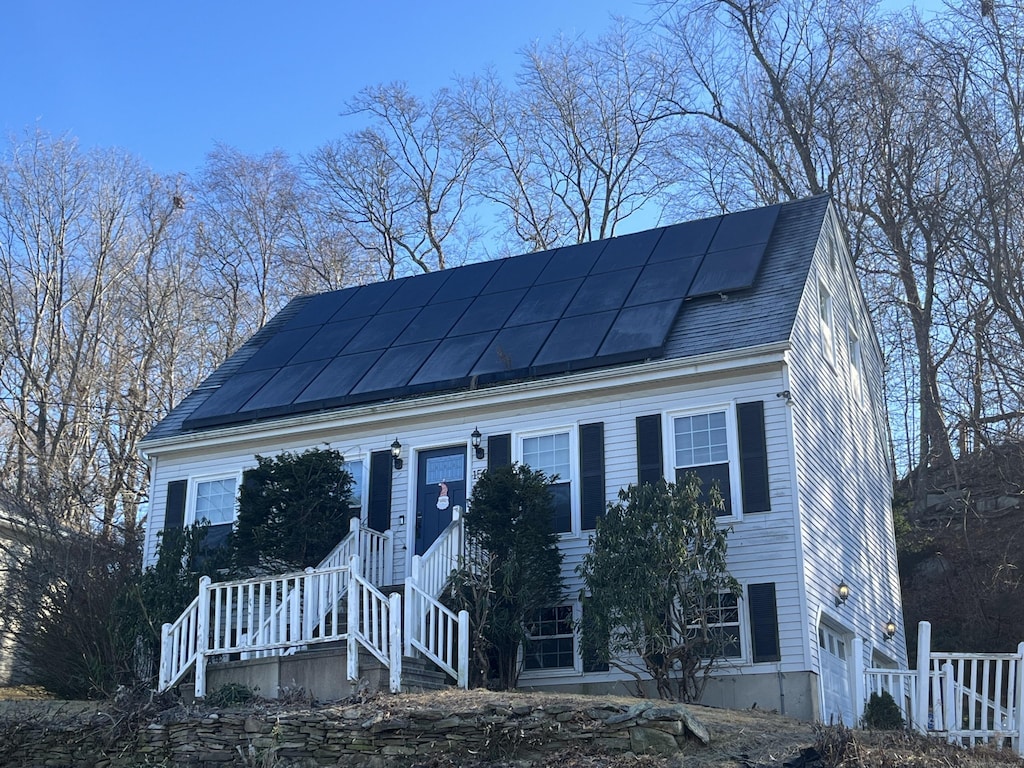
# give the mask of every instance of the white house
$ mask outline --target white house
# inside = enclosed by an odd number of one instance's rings
[[[737,636],[734,654],[709,687],[704,703],[779,710],[798,717],[853,720],[851,653],[870,666],[906,667],[907,658],[890,506],[892,482],[881,383],[882,358],[833,205],[825,195],[600,241],[295,299],[151,431],[142,444],[153,474],[145,560],[154,562],[160,530],[205,518],[225,532],[234,518],[238,485],[256,456],[328,445],[342,452],[357,479],[362,521],[367,529],[390,532],[387,564],[378,584],[399,584],[452,519],[452,508],[466,504],[475,477],[489,466],[516,460],[558,476],[556,522],[565,556],[566,596],[537,623],[538,638],[525,662],[520,685],[591,692],[625,689],[615,671],[584,669],[572,620],[579,617],[577,565],[601,512],[624,485],[690,470],[721,483],[728,505],[730,571],[744,587],[737,605],[724,605],[719,621]]]

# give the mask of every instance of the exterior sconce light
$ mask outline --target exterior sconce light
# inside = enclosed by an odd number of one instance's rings
[[[476,460],[482,460],[485,456],[485,452],[481,444],[482,442],[482,436],[477,427],[471,434],[471,444],[474,450]]]
[[[835,599],[835,606],[838,607],[844,604],[847,600],[849,596],[849,587],[845,582],[841,582],[838,587]]]
[[[897,629],[896,623],[891,619],[885,624],[883,635],[883,641],[891,641],[894,637],[896,633]]]
[[[403,468],[403,461],[401,457],[402,446],[397,437],[390,447],[393,460],[393,466],[395,470],[399,470]]]

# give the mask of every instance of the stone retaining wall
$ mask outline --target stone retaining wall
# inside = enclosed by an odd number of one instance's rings
[[[0,717],[0,764],[7,766],[67,766],[101,768],[148,765],[200,768],[228,766],[409,766],[441,753],[483,759],[505,758],[536,759],[570,746],[590,752],[673,754],[692,738],[707,743],[707,731],[684,706],[642,701],[630,705],[598,702],[582,708],[562,703],[528,704],[495,700],[470,708],[447,702],[436,707],[390,710],[380,700],[368,705],[340,705],[311,709],[258,712],[224,711],[191,714],[177,709],[111,742],[111,719],[98,716],[77,724],[40,721],[13,724]]]

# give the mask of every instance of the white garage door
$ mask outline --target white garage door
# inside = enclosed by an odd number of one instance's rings
[[[847,657],[848,647],[846,638],[841,634],[822,624],[819,628],[819,652],[822,694],[821,698],[822,706],[821,719],[827,723],[841,722],[848,726],[855,726],[854,720],[852,694]]]

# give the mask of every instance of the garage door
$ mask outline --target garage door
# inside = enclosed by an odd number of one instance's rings
[[[820,650],[819,654],[822,708],[821,717],[824,722],[829,723],[841,722],[848,726],[855,726],[849,669],[847,661],[848,645],[846,636],[822,624],[818,632]]]

